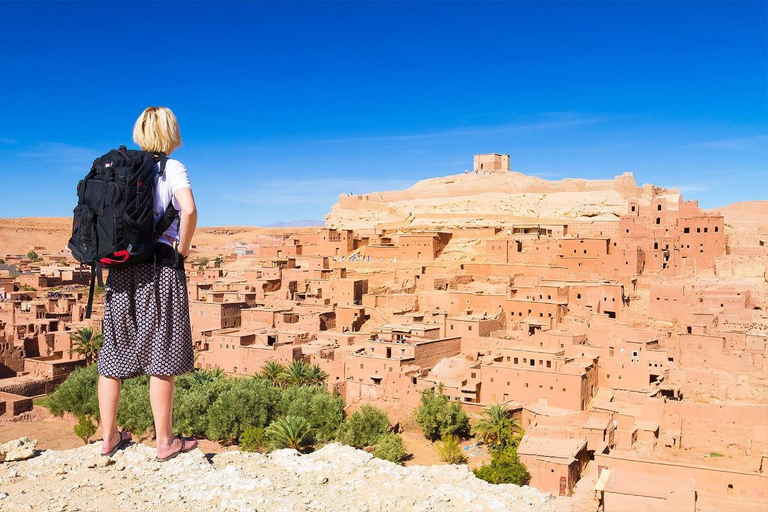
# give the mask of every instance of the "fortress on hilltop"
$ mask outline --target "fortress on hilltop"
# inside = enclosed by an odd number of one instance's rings
[[[473,170],[476,172],[510,172],[510,155],[494,154],[480,154],[474,156],[474,163]]]

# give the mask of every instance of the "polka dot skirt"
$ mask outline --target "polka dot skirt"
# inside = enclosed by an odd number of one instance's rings
[[[126,268],[110,269],[106,283],[103,328],[103,344],[98,357],[98,374],[123,379],[143,374],[154,375],[178,375],[194,370],[194,352],[190,324],[185,271],[178,269],[145,263]]]

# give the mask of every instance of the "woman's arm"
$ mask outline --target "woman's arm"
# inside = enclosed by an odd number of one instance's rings
[[[179,242],[178,249],[179,254],[185,258],[189,255],[192,238],[196,227],[197,217],[197,213],[195,201],[191,189],[186,187],[177,190],[174,195],[180,207],[180,216],[179,220],[180,224]]]

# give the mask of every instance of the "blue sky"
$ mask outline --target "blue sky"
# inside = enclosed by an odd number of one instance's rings
[[[608,178],[632,170],[638,182],[677,188],[707,209],[743,200],[768,199],[768,5],[764,2],[578,2],[462,3],[458,2],[230,3],[13,2],[0,4],[0,100],[3,109],[0,118],[0,217],[69,216],[76,201],[75,185],[95,157],[120,144],[131,144],[131,128],[138,114],[148,105],[169,105],[179,117],[185,145],[173,155],[187,165],[199,207],[201,225],[264,225],[278,221],[322,219],[340,194],[404,188],[422,179],[471,169],[473,153],[510,152],[514,170],[551,179],[571,177]]]

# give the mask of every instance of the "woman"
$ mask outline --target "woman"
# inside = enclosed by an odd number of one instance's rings
[[[195,366],[189,316],[184,259],[188,256],[197,218],[196,207],[186,169],[179,161],[168,158],[163,175],[156,174],[156,191],[154,203],[155,222],[160,218],[171,201],[180,214],[178,219],[163,233],[155,247],[155,261],[124,268],[111,269],[106,283],[103,328],[103,343],[98,360],[98,392],[101,421],[104,434],[101,453],[109,457],[131,440],[130,433],[118,431],[116,421],[122,379],[148,374],[150,382],[150,398],[157,442],[157,460],[164,461],[196,448],[197,441],[172,435],[172,416],[175,376],[191,371]],[[170,109],[163,107],[149,107],[139,117],[133,129],[133,139],[144,151],[171,153],[181,145],[180,131],[176,117]]]

